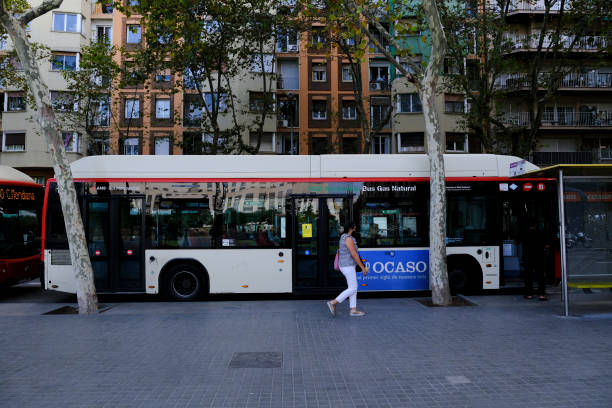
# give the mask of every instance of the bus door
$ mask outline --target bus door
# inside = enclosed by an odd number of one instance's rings
[[[544,182],[522,181],[514,181],[515,189],[502,193],[500,202],[502,218],[502,251],[503,263],[500,286],[522,286],[522,246],[525,239],[526,230],[530,224],[535,223],[538,229],[546,239],[545,244],[551,246],[542,256],[546,257],[545,267],[549,268],[550,259],[547,259],[553,255],[555,249],[556,231],[558,216],[556,201],[556,190],[554,182]]]
[[[345,280],[342,274],[333,268],[334,260],[340,237],[342,233],[344,224],[350,215],[351,209],[351,201],[349,196],[294,196],[292,200],[293,216],[293,239],[294,291],[313,289],[320,291],[322,289],[336,289],[345,286]]]
[[[143,209],[144,197],[134,196],[121,196],[93,197],[86,197],[85,204],[86,232],[90,258],[94,272],[96,289],[106,291],[140,291],[144,289],[143,265],[144,249],[144,214]]]

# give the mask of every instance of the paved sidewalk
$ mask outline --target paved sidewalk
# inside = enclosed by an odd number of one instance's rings
[[[107,312],[93,316],[63,315],[39,315],[62,304],[0,304],[0,406],[5,407],[408,407],[612,407],[612,317],[608,315],[578,318],[560,318],[561,305],[557,294],[549,302],[527,301],[520,296],[493,296],[471,297],[478,307],[428,308],[410,298],[360,299],[360,305],[369,315],[358,318],[348,316],[348,306],[343,304],[334,320],[322,300],[226,301],[187,303],[150,302],[117,304]],[[268,368],[243,368],[250,365],[273,366]],[[267,352],[257,356],[236,353]]]

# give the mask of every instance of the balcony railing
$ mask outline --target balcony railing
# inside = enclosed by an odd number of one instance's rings
[[[542,116],[541,127],[612,127],[612,112],[605,111],[595,112],[558,112],[544,112]],[[506,113],[503,118],[504,123],[508,125],[520,127],[526,127],[530,126],[530,112],[513,112],[511,113]]]
[[[277,79],[277,89],[282,90],[298,90],[299,88],[299,78],[298,76],[294,77],[280,76]]]
[[[577,39],[573,36],[562,36],[559,41],[559,45],[561,49],[570,49],[578,51],[588,51],[604,49],[607,47],[607,38],[604,36],[585,36]],[[512,50],[527,49],[537,49],[539,45],[539,33],[533,33],[532,35],[518,34],[509,34],[504,38],[512,43]],[[542,43],[542,49],[546,50],[554,45],[553,40],[547,36]]]
[[[533,152],[530,161],[537,166],[551,166],[559,164],[590,164],[594,163],[594,155],[592,151],[584,151],[580,152]]]
[[[539,0],[535,2],[528,0],[516,0],[511,2],[508,8],[508,12],[519,11],[545,11],[546,9],[545,3],[543,0]],[[561,1],[557,0],[550,8],[551,11],[559,11],[561,8]],[[567,10],[570,8],[570,3],[566,1],[564,9]]]
[[[562,88],[612,88],[612,73],[588,72],[582,73],[568,73],[562,80],[560,86]],[[505,74],[496,79],[495,84],[496,88],[500,89],[523,88],[529,87],[531,82],[524,74]],[[548,73],[544,72],[539,76],[543,82]]]

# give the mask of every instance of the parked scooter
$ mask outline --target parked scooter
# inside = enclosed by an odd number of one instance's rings
[[[576,238],[576,242],[582,244],[583,247],[587,248],[591,248],[592,246],[592,238],[587,237],[584,232],[579,232],[575,235]]]
[[[575,234],[566,231],[565,238],[566,247],[569,248],[578,247],[576,246],[581,245],[585,248],[592,248],[592,238],[590,238],[583,232],[578,232]]]

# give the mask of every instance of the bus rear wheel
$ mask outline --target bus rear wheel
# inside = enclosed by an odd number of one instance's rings
[[[203,293],[203,281],[201,273],[196,267],[186,264],[180,264],[173,267],[168,273],[165,280],[165,291],[168,296],[176,300],[182,301],[186,301],[198,299]]]

